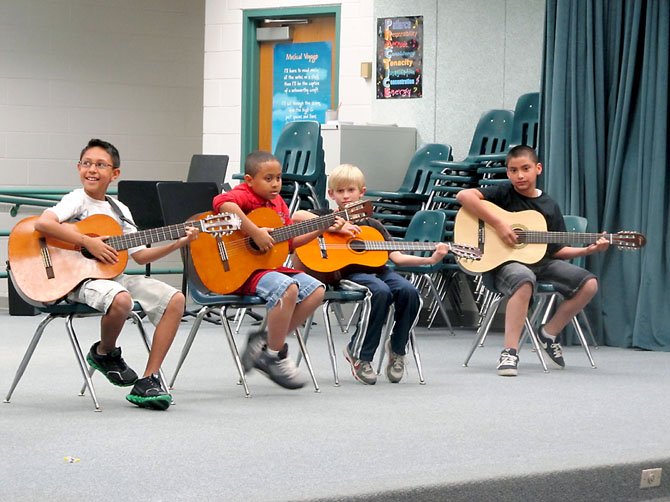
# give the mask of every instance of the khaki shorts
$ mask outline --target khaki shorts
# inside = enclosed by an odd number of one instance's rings
[[[69,294],[67,300],[86,304],[102,312],[107,312],[115,296],[121,292],[128,292],[134,301],[139,303],[150,321],[154,326],[158,324],[164,313],[170,300],[179,290],[159,280],[143,276],[132,276],[123,274],[111,280],[99,279],[87,280]]]

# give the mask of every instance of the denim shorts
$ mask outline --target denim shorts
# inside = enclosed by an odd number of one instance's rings
[[[296,284],[298,287],[298,292],[297,303],[299,303],[314,292],[319,287],[325,287],[325,285],[313,277],[303,272],[290,275],[275,271],[271,271],[264,274],[257,283],[256,290],[256,294],[266,301],[266,308],[269,310],[275,306],[291,284]]]
[[[517,262],[513,262],[503,265],[492,272],[484,274],[484,283],[506,296],[511,296],[523,283],[530,283],[535,288],[537,281],[551,283],[558,292],[565,298],[571,298],[582,286],[587,280],[597,277],[589,271],[564,260],[550,259],[545,259],[535,264],[527,265]]]
[[[140,275],[134,276],[122,274],[110,280],[96,279],[86,281],[68,295],[67,300],[83,303],[102,312],[107,312],[116,295],[121,292],[128,292],[134,301],[139,303],[150,321],[154,326],[158,324],[171,299],[179,290],[159,280]]]

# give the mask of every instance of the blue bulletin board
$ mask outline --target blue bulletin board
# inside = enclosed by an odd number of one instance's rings
[[[273,76],[272,131],[272,151],[274,152],[278,138],[285,124],[289,122],[304,120],[313,120],[325,124],[325,111],[330,108],[331,98],[331,72],[332,50],[330,42],[299,43],[277,44],[274,49]]]

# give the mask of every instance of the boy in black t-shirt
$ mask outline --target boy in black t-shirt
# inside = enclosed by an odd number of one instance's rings
[[[557,337],[570,320],[585,307],[597,291],[598,284],[595,276],[588,271],[566,261],[579,256],[585,256],[608,249],[609,242],[602,237],[595,243],[583,248],[550,244],[544,257],[538,263],[527,265],[517,262],[509,262],[486,274],[485,281],[494,284],[496,290],[508,297],[505,320],[504,348],[499,359],[498,374],[502,376],[517,376],[518,358],[517,354],[519,341],[537,280],[550,282],[564,298],[551,319],[539,329],[538,338],[555,368],[565,367],[561,346]],[[565,226],[562,214],[556,202],[536,187],[537,177],[542,173],[542,168],[533,149],[523,144],[511,149],[506,158],[507,176],[512,183],[481,188],[466,189],[458,193],[457,198],[464,208],[493,227],[503,242],[511,247],[517,244],[517,236],[510,224],[480,201],[487,200],[507,211],[536,210],[546,218],[548,231],[565,232]]]

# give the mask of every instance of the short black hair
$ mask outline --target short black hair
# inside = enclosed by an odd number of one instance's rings
[[[538,159],[537,155],[535,151],[532,147],[525,145],[517,145],[510,149],[506,157],[506,166],[512,158],[526,157],[530,159],[533,164],[538,164]]]
[[[279,160],[274,155],[270,153],[265,151],[257,150],[247,155],[244,166],[246,175],[255,176],[258,172],[262,164],[269,162],[276,162],[280,164]]]
[[[100,139],[94,138],[89,140],[88,144],[83,148],[80,154],[80,160],[82,159],[87,150],[96,147],[102,148],[104,150],[111,156],[112,162],[114,168],[120,168],[120,157],[118,149],[110,143]]]

